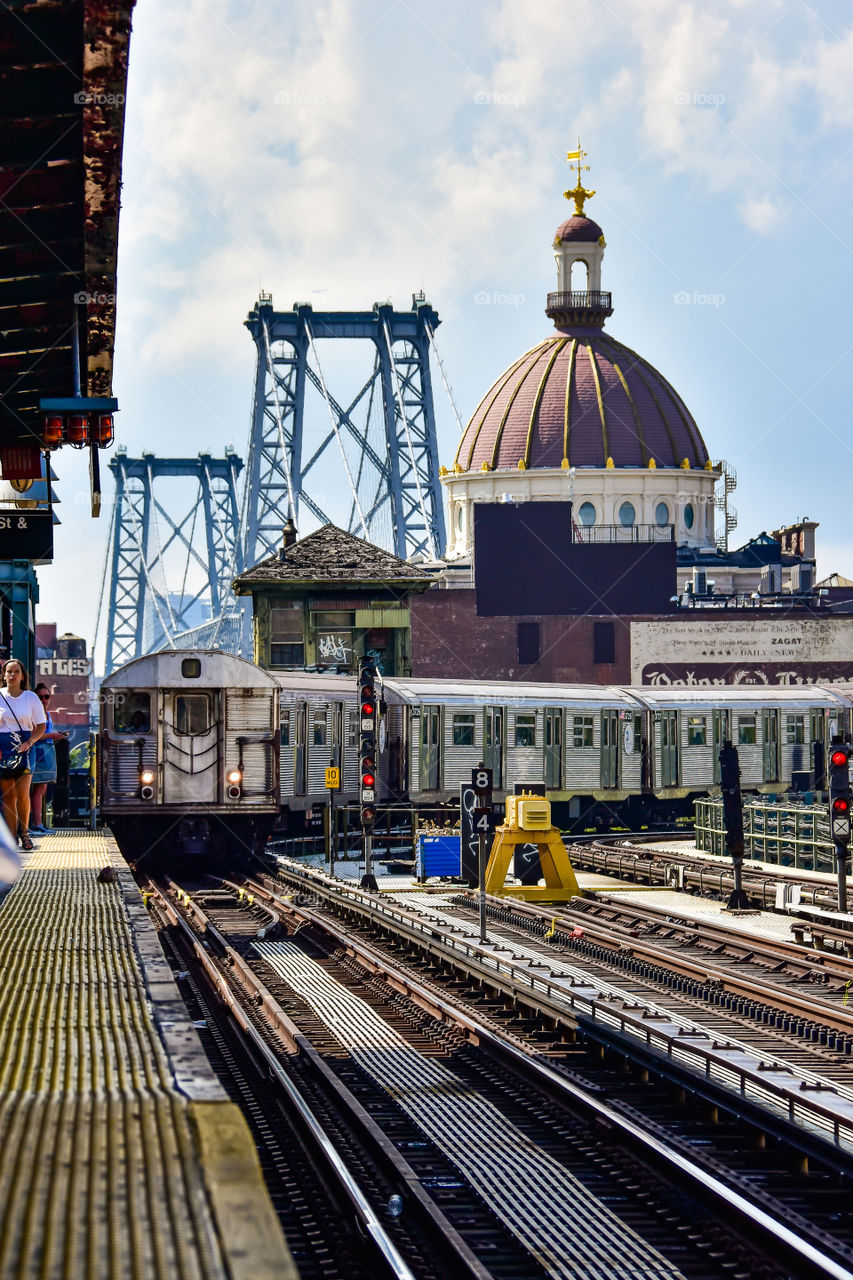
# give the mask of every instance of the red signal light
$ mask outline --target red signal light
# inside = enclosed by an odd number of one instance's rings
[[[375,705],[371,702],[364,701],[362,704],[362,715],[366,717],[373,716],[375,713]]]
[[[831,753],[830,760],[831,765],[837,767],[842,767],[848,764],[849,757],[846,751],[839,750],[835,750]]]
[[[66,428],[66,440],[74,447],[82,448],[87,444],[88,431],[88,422],[85,415],[75,415],[68,416]]]
[[[375,783],[375,775],[369,772],[367,772],[362,774],[362,785],[368,788],[372,788]]]
[[[44,442],[47,447],[54,447],[62,444],[63,432],[63,418],[59,415],[47,414],[44,419],[43,436]]]
[[[843,797],[838,797],[833,802],[833,811],[837,813],[844,813],[848,811],[850,807],[849,801]]]

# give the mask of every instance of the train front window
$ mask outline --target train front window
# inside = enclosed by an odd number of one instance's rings
[[[183,735],[195,735],[207,732],[210,726],[210,702],[208,696],[203,694],[180,694],[175,696],[175,707],[174,728],[177,733]]]
[[[114,708],[114,732],[122,734],[137,734],[150,732],[151,720],[151,694],[135,692],[127,694],[116,694]]]

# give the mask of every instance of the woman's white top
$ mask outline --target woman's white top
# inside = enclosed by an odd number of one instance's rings
[[[25,731],[30,731],[37,725],[45,725],[46,719],[43,704],[34,692],[25,689],[14,698],[7,689],[0,689],[0,732],[14,733],[19,731],[19,727]]]

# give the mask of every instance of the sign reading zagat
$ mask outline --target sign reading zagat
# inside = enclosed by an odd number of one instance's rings
[[[631,684],[661,686],[777,685],[790,686],[833,683],[853,679],[853,617],[822,618],[808,617],[791,619],[682,620],[631,623]]]

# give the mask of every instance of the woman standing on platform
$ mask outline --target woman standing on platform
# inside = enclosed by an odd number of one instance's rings
[[[22,849],[29,850],[33,848],[29,833],[31,771],[27,752],[45,733],[46,716],[41,701],[27,688],[28,680],[26,670],[19,660],[11,658],[4,665],[2,674],[5,688],[0,689],[0,790],[5,820],[13,839],[19,830]]]
[[[55,742],[68,735],[55,731],[50,712],[51,692],[43,682],[36,686],[35,692],[41,703],[46,716],[45,732],[34,748],[30,761],[32,770],[30,798],[32,811],[29,831],[40,835],[46,833],[43,817],[43,807],[46,796],[48,785],[56,782],[57,768]]]

